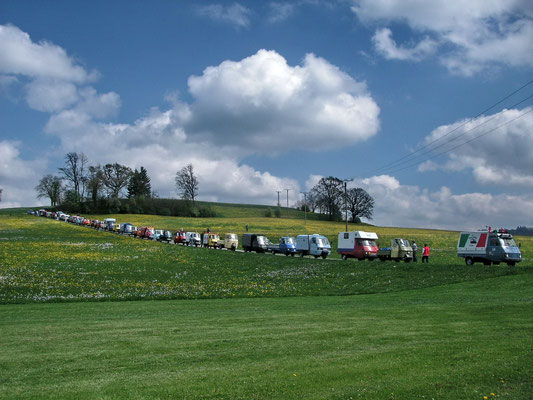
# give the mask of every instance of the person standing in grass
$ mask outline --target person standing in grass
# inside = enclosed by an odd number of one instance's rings
[[[417,263],[417,257],[418,247],[415,241],[415,240],[412,241],[413,257],[413,262]]]
[[[424,246],[422,256],[422,263],[429,263],[429,259],[430,251],[429,246],[426,244],[424,244]]]

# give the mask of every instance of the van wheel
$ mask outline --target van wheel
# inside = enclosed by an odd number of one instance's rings
[[[342,256],[342,260],[346,261],[347,259],[347,258],[346,254],[343,254]]]
[[[271,254],[274,255],[275,255],[275,251],[271,251]]]
[[[320,256],[317,255],[315,255],[314,258],[316,259]]]
[[[299,252],[300,257],[303,258],[304,254],[302,251],[300,254]]]
[[[291,255],[290,253],[291,257],[294,257],[295,253],[291,253]]]
[[[465,260],[466,265],[469,265],[470,266],[474,264],[474,262],[473,258],[469,257],[466,257]]]
[[[322,259],[326,259],[327,258],[327,254],[323,254],[322,257]]]

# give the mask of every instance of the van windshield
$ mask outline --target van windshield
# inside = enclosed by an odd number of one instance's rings
[[[373,240],[363,240],[363,246],[365,246],[376,247],[377,245],[375,241]]]
[[[324,247],[329,246],[329,242],[327,238],[317,238],[317,246],[319,246]]]
[[[285,243],[288,244],[295,244],[295,242],[294,238],[290,237],[289,237],[285,239]]]
[[[409,241],[406,239],[399,239],[400,245],[402,246],[409,247],[410,245]]]
[[[508,246],[515,247],[517,246],[513,238],[507,239],[502,239],[504,238],[500,239],[502,246]]]

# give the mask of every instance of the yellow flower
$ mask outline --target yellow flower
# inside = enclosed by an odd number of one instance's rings
[[[495,393],[490,393],[492,394],[490,395],[494,397],[495,395]]]
[[[488,400],[488,396],[483,396],[483,398],[484,400]]]

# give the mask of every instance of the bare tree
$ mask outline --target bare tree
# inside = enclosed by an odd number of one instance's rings
[[[347,207],[351,214],[352,222],[356,222],[356,218],[364,217],[370,220],[372,219],[373,212],[374,206],[374,200],[364,189],[360,188],[352,188],[347,190]]]
[[[59,203],[62,189],[62,185],[61,178],[50,174],[43,177],[35,188],[38,198],[48,197],[50,200],[52,208]]]
[[[64,179],[71,183],[72,187],[77,198],[78,201],[83,198],[85,190],[85,184],[87,180],[87,169],[88,159],[83,153],[69,152],[65,157],[65,166],[58,169]]]
[[[194,173],[192,164],[189,164],[176,173],[175,181],[179,193],[183,199],[190,200],[194,203],[198,193],[198,181]]]
[[[112,164],[107,164],[102,168],[103,180],[104,186],[108,189],[110,197],[114,198],[118,198],[122,190],[127,186],[131,176],[133,172],[129,167],[116,163]]]
[[[340,204],[343,194],[343,182],[338,178],[330,176],[326,178],[321,178],[312,190],[316,196],[317,204],[319,208],[327,213],[330,219],[334,219],[340,210]]]

